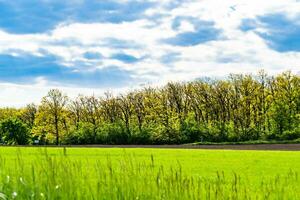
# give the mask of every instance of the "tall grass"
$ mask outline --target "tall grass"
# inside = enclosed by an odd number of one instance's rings
[[[30,161],[19,151],[13,161],[7,162],[7,158],[4,157],[0,158],[0,199],[131,199],[196,199],[300,199],[300,188],[298,174],[291,171],[286,174],[280,174],[271,178],[263,178],[263,173],[260,184],[251,182],[251,177],[240,177],[238,173],[226,174],[223,172],[216,172],[215,176],[208,178],[200,176],[193,176],[186,172],[183,172],[181,164],[178,162],[175,166],[167,167],[157,164],[154,156],[150,156],[148,160],[144,161],[137,160],[134,155],[124,153],[118,161],[114,160],[108,155],[105,160],[98,160],[92,162],[82,156],[82,159],[74,159],[68,156],[67,149],[63,149],[60,155],[53,155],[48,153],[47,149],[43,149],[40,154]]]

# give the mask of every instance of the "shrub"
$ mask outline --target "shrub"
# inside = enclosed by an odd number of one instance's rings
[[[26,125],[21,120],[14,118],[7,118],[9,119],[2,120],[0,123],[0,134],[2,142],[6,144],[11,144],[22,145],[29,144],[30,134],[28,129]]]
[[[300,132],[299,128],[297,129],[284,131],[282,135],[282,139],[287,140],[292,140],[300,138]]]
[[[106,123],[104,124],[103,124],[97,129],[98,135],[99,140],[103,142],[101,143],[112,144],[128,144],[129,136],[126,131],[124,127],[119,123]]]

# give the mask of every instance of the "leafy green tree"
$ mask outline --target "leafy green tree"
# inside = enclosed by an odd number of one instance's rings
[[[29,104],[23,109],[21,109],[21,113],[20,118],[23,122],[27,124],[27,126],[31,129],[34,125],[35,118],[38,110],[38,107],[34,104]]]
[[[30,135],[29,130],[26,125],[21,120],[14,118],[9,118],[2,120],[0,123],[0,135],[3,143],[10,144],[22,145],[29,144]]]
[[[55,140],[57,146],[60,142],[60,131],[62,126],[65,129],[67,129],[66,119],[66,111],[65,113],[66,106],[68,102],[68,97],[65,95],[60,91],[56,89],[51,89],[48,93],[42,100],[40,107],[40,109],[42,112],[44,116],[45,121],[49,122],[48,126],[52,126],[54,130]]]
[[[99,98],[95,96],[86,96],[80,95],[75,99],[68,102],[68,97],[58,90],[50,90],[47,96],[42,99],[41,103],[38,107],[32,104],[20,109],[12,108],[0,108],[0,119],[17,118],[27,125],[34,137],[45,143],[57,144],[61,143],[76,144],[92,143],[117,144],[149,144],[158,143],[162,144],[207,141],[221,142],[230,141],[241,141],[263,139],[292,140],[300,137],[300,76],[289,71],[272,77],[268,76],[263,70],[256,75],[248,74],[231,74],[228,78],[223,80],[206,78],[184,83],[174,82],[158,88],[148,87],[125,94],[114,95],[108,92]]]

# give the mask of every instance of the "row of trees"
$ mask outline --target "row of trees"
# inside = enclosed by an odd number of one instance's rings
[[[116,96],[108,92],[101,97],[79,95],[76,99],[70,99],[59,90],[50,90],[38,106],[31,104],[24,108],[20,109],[5,108],[0,110],[0,135],[3,143],[9,143],[24,144],[37,142],[41,144],[160,144],[183,143],[202,141],[222,142],[227,141],[242,141],[263,139],[288,140],[300,138],[300,76],[290,72],[286,72],[275,77],[268,76],[265,72],[261,71],[256,75],[231,75],[224,80],[203,79],[186,83],[169,83],[161,88],[150,87]]]

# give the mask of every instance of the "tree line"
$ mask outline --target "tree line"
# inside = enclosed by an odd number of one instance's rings
[[[4,144],[144,144],[175,144],[197,142],[233,142],[255,140],[293,140],[300,137],[300,76],[289,71],[275,76],[268,76],[263,70],[256,75],[246,74],[232,74],[223,80],[206,78],[184,83],[171,82],[162,87],[148,87],[116,96],[109,92],[100,97],[79,95],[76,99],[71,99],[59,90],[55,89],[50,90],[47,95],[43,97],[39,105],[31,104],[19,109],[13,108],[0,108],[0,142]]]

